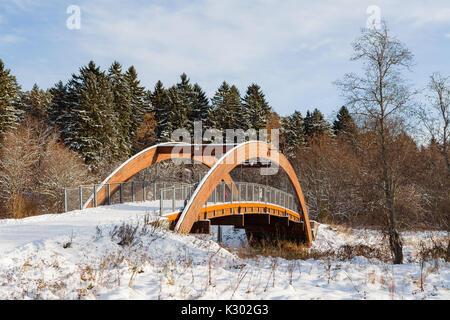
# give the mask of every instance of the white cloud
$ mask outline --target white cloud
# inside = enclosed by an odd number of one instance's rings
[[[230,0],[160,1],[79,0],[75,3],[81,7],[81,30],[71,31],[66,29],[64,24],[53,26],[39,31],[43,38],[51,37],[52,51],[56,62],[59,58],[60,75],[54,81],[67,78],[79,65],[92,59],[104,67],[114,60],[120,61],[124,66],[135,65],[145,86],[150,89],[157,80],[162,80],[166,86],[173,84],[182,72],[186,72],[194,82],[198,82],[211,96],[223,80],[236,84],[243,92],[248,84],[255,82],[261,85],[269,100],[279,113],[286,114],[292,108],[307,105],[315,105],[321,108],[338,107],[338,93],[331,83],[356,66],[349,62],[352,48],[351,43],[357,36],[369,17],[366,10],[371,5],[379,6],[393,33],[401,36],[401,40],[415,41],[415,35],[429,35],[420,32],[430,25],[429,31],[448,36],[449,19],[448,0],[439,0],[424,4],[419,0],[412,0],[407,3],[384,0],[329,0],[310,2],[295,0]],[[33,1],[37,5],[30,11],[46,19],[50,7],[55,8],[57,0],[48,0],[45,4]],[[16,4],[9,3],[16,11],[28,9],[32,0],[15,0]],[[24,40],[10,35],[5,35],[0,38],[4,43]],[[65,8],[57,13],[67,17]],[[0,3],[0,12],[9,18],[1,8],[5,5]],[[32,42],[32,37],[27,35],[27,41]],[[13,35],[18,30],[10,30]]]
[[[337,36],[337,29],[349,19],[365,18],[365,6],[360,6],[359,10],[349,10],[344,6],[334,6],[318,4],[303,4],[293,0],[283,1],[262,0],[244,1],[204,1],[193,2],[175,7],[154,4],[144,7],[127,7],[119,4],[107,6],[89,3],[82,7],[83,16],[89,19],[82,21],[82,28],[85,36],[80,44],[97,56],[109,56],[112,52],[117,56],[127,57],[132,61],[140,61],[151,66],[152,70],[171,72],[193,71],[198,74],[235,74],[248,72],[257,65],[257,69],[269,63],[279,63],[283,56],[326,49],[337,42],[330,38]],[[344,41],[341,46],[348,46],[348,41]]]
[[[152,86],[158,78],[168,85],[178,80],[178,75],[185,71],[211,95],[223,79],[236,84],[243,90],[251,82],[259,83],[273,103],[284,108],[293,107],[290,101],[303,99],[306,95],[313,98],[316,105],[325,104],[336,98],[323,92],[324,85],[333,91],[331,83],[349,69],[348,61],[351,54],[351,43],[366,24],[368,6],[375,4],[381,8],[381,16],[396,26],[394,32],[399,29],[418,28],[429,23],[445,23],[449,12],[441,9],[446,7],[446,0],[424,6],[419,0],[412,1],[406,4],[384,0],[373,1],[349,0],[305,2],[294,0],[235,0],[219,1],[211,0],[156,2],[144,5],[136,1],[99,1],[82,3],[82,25],[77,45],[92,59],[109,64],[115,59],[127,65],[134,64],[147,85]]]
[[[12,34],[6,34],[0,36],[0,44],[10,44],[20,42],[25,40],[25,38]]]

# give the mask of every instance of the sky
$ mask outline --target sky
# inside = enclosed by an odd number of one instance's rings
[[[345,102],[333,82],[342,78],[346,72],[361,72],[361,64],[350,61],[352,44],[368,21],[386,20],[391,31],[415,56],[415,67],[403,75],[418,89],[425,87],[431,74],[437,71],[450,76],[450,0],[369,1],[361,0],[333,0],[311,1],[289,0],[155,0],[107,0],[0,0],[0,58],[16,77],[23,90],[29,90],[35,83],[45,90],[61,80],[65,82],[91,59],[106,70],[116,59],[126,68],[134,65],[144,86],[151,90],[159,79],[168,87],[178,82],[180,74],[186,73],[193,83],[198,83],[211,98],[224,80],[237,86],[243,96],[249,84],[256,83],[261,87],[273,109],[285,117],[297,109],[303,113],[317,107],[330,119]],[[79,15],[72,9],[74,5],[79,9]]]

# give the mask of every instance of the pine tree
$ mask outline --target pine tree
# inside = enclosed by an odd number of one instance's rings
[[[173,129],[184,128],[188,130],[192,130],[193,126],[193,105],[195,93],[194,92],[193,87],[190,83],[190,80],[184,72],[180,77],[181,80],[182,81],[176,84],[176,95],[172,94],[172,106],[171,106],[174,118]],[[177,119],[175,115],[182,116],[182,118]],[[177,127],[178,124],[183,124],[183,127]],[[177,110],[172,109],[177,107]]]
[[[117,139],[118,143],[118,149],[120,150],[121,156],[126,157],[131,155],[132,129],[132,116],[134,111],[131,105],[131,92],[129,84],[125,76],[122,72],[122,67],[119,62],[115,61],[109,69],[108,77],[111,84],[111,88],[114,99],[113,107],[118,119],[116,126],[118,133]]]
[[[350,114],[348,110],[345,106],[342,106],[337,115],[337,120],[334,121],[333,126],[334,134],[339,135],[354,136],[357,132],[357,127],[355,122],[353,118]]]
[[[52,97],[52,99],[47,107],[46,112],[48,116],[50,124],[54,125],[59,126],[63,136],[64,136],[64,124],[69,123],[71,117],[70,108],[70,98],[67,90],[67,86],[62,83],[64,82],[60,81],[53,87],[49,91]]]
[[[215,94],[212,100],[212,107],[210,112],[208,121],[209,127],[225,132],[226,129],[243,129],[244,122],[243,121],[243,112],[241,99],[239,91],[236,86],[232,85],[231,87],[224,81]]]
[[[265,98],[265,96],[262,91],[260,87],[256,84],[251,84],[248,88],[245,96],[243,100],[244,113],[244,117],[247,125],[247,129],[253,129],[258,130],[266,128],[267,120],[269,115],[272,110]]]
[[[137,76],[137,73],[133,65],[127,71],[125,77],[130,91],[131,99],[130,98],[131,107],[130,105],[131,113],[130,132],[132,140],[136,136],[136,132],[141,125],[143,121],[144,116],[149,113],[152,113],[153,109],[150,100],[151,92],[146,92],[144,87],[141,86]]]
[[[300,111],[295,111],[292,115],[282,118],[282,128],[281,132],[283,136],[281,145],[281,149],[283,153],[290,157],[293,156],[293,152],[297,146],[301,145],[305,143],[304,123],[304,119]]]
[[[202,121],[204,128],[205,128],[208,117],[211,107],[209,103],[209,100],[205,93],[202,89],[198,84],[194,84],[193,91],[192,110],[191,108],[190,122]]]
[[[169,118],[170,110],[169,99],[167,91],[164,87],[162,82],[158,81],[155,86],[154,90],[150,97],[151,105],[152,103],[154,117],[157,124],[157,128],[156,132],[157,142],[165,142],[170,140],[170,136],[171,134],[169,126]]]
[[[24,92],[20,94],[19,108],[27,114],[37,119],[48,119],[47,112],[47,107],[51,104],[52,96],[49,90],[45,91],[39,88],[37,84],[34,84],[31,91]]]
[[[174,86],[168,89],[167,94],[169,103],[168,124],[168,131],[170,139],[174,130],[181,129],[191,130],[192,124],[189,119],[189,108],[186,107],[186,97],[183,92],[178,86]]]
[[[209,113],[207,122],[209,127],[215,129],[222,130],[224,121],[227,117],[226,106],[227,95],[228,95],[230,91],[230,87],[227,82],[224,81],[220,87],[219,87],[214,96],[211,100],[212,102],[212,107]]]
[[[10,70],[5,68],[3,61],[0,58],[0,137],[8,130],[15,127],[19,117],[22,112],[17,108],[17,105],[19,97],[20,88],[17,82],[15,77],[10,74]]]
[[[118,120],[115,110],[114,97],[109,79],[92,60],[87,67],[81,67],[79,71],[79,75],[73,75],[71,80],[67,83],[67,95],[68,99],[63,102],[68,104],[69,112],[62,123],[65,144],[71,149],[79,152],[87,163],[96,167],[100,162],[112,160],[119,158],[121,154],[119,139]]]
[[[331,136],[332,132],[331,127],[329,123],[325,120],[323,114],[316,108],[312,113],[308,109],[304,122],[304,131],[306,136],[310,137],[314,137],[324,135],[326,134]]]

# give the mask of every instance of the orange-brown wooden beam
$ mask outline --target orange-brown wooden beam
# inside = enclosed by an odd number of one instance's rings
[[[202,181],[195,191],[192,198],[184,209],[175,227],[175,231],[182,233],[189,233],[193,225],[199,218],[199,213],[209,197],[211,193],[225,176],[229,174],[236,166],[249,160],[257,157],[269,160],[273,163],[278,164],[286,173],[294,188],[296,195],[301,207],[301,217],[304,222],[307,246],[312,244],[312,236],[310,223],[304,198],[298,179],[292,167],[287,158],[270,145],[266,143],[257,141],[251,141],[239,145],[228,151],[210,170],[207,175],[207,178]]]
[[[171,159],[189,159],[205,165],[211,168],[218,160],[214,155],[196,155],[194,149],[188,148],[192,153],[186,152],[182,152],[174,148],[185,148],[182,143],[171,142],[168,143],[156,145],[142,151],[131,158],[118,167],[114,172],[101,183],[97,192],[97,204],[102,205],[106,204],[108,200],[108,191],[106,187],[107,184],[111,184],[109,192],[110,197],[119,190],[120,186],[118,183],[125,182],[129,180],[142,170],[154,164]],[[228,174],[223,177],[223,180],[228,184],[233,185],[234,190],[234,194],[237,194],[237,189],[230,175]],[[93,207],[94,202],[93,196],[85,203],[84,208]]]

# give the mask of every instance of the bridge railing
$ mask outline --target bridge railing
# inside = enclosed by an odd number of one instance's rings
[[[238,202],[245,202],[273,204],[299,213],[299,205],[292,194],[270,186],[255,183],[243,182],[236,182],[232,183],[222,181],[211,193],[205,205],[209,205]],[[165,188],[160,190],[160,212],[164,214],[181,211],[186,205],[195,190],[196,185],[186,185],[182,186],[176,186]]]
[[[208,205],[220,203],[245,202],[254,202],[278,205],[287,209],[298,212],[299,210],[299,205],[292,194],[282,190],[269,186],[255,183],[245,182],[227,183],[222,181],[215,189],[210,196],[208,200]]]
[[[98,184],[90,185],[86,185],[70,188],[66,188],[63,190],[64,194],[64,212],[83,209],[87,202],[92,206],[95,207],[102,205],[110,205],[131,202],[156,201],[160,200],[161,190],[168,188],[170,186],[174,186],[187,185],[176,182],[160,182],[138,181],[131,181],[133,182],[113,183],[102,185]],[[98,194],[103,191],[106,196],[105,202],[101,205]],[[111,192],[114,190],[118,190],[115,192]]]
[[[75,188],[68,188],[64,189],[64,212],[81,209],[88,203],[93,207],[131,202],[159,201],[155,206],[159,206],[159,213],[164,214],[181,211],[185,206],[194,193],[197,184],[187,184],[175,182],[160,182],[135,181],[131,182],[105,184],[104,186],[97,185],[82,186]],[[243,202],[263,203],[276,205],[299,213],[299,205],[294,196],[288,192],[269,186],[255,183],[245,182],[235,182],[231,183],[222,181],[212,192],[205,205],[211,205],[224,203]],[[101,190],[105,196],[103,203],[99,203],[100,200],[98,195]],[[110,191],[115,189],[115,193]]]
[[[181,184],[183,185],[174,186],[163,188],[159,190],[159,196],[160,214],[164,214],[176,212],[181,211],[185,207],[187,202],[192,196],[196,188],[196,184]]]

